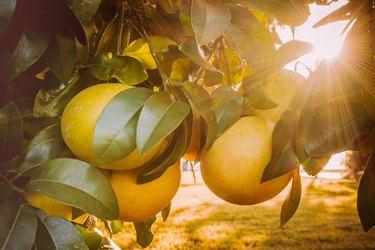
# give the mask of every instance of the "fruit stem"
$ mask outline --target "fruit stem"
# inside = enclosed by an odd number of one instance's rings
[[[232,84],[232,77],[230,64],[228,58],[225,47],[224,39],[223,36],[220,40],[220,46],[222,53],[224,56],[224,60],[226,68],[227,73],[228,85],[229,86],[233,85]]]
[[[24,191],[20,188],[15,185],[10,181],[8,179],[1,171],[0,173],[0,177],[4,182],[12,187],[12,189],[19,193],[23,193]]]

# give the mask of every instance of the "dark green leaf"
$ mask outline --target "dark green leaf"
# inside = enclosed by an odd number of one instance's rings
[[[328,106],[327,109],[322,110],[322,112],[317,118],[314,123],[307,132],[304,144],[307,153],[312,156],[325,156],[325,155],[343,151],[349,149],[355,145],[357,140],[368,134],[372,127],[372,123],[361,105],[357,103],[337,102]]]
[[[113,54],[109,52],[100,54],[96,57],[90,67],[90,72],[96,77],[101,80],[106,81],[115,78],[122,83],[131,85],[135,85],[140,83],[148,78],[148,76],[142,65],[138,60],[131,57],[125,56],[118,56]]]
[[[215,111],[218,126],[217,137],[221,135],[228,128],[238,119],[239,119],[242,114],[243,108],[243,99],[244,99],[242,95],[235,91],[231,87],[225,86],[221,86],[215,90],[211,95],[212,100]]]
[[[29,68],[33,64],[42,56],[48,45],[49,41],[49,34],[45,32],[35,30],[28,28],[22,32],[20,39],[19,39],[15,48],[6,58],[2,58],[5,63],[0,69],[0,77],[2,80],[2,84],[5,84],[13,80],[20,74]]]
[[[79,78],[77,77],[70,83],[62,89],[59,88],[50,90],[40,89],[35,99],[34,108],[34,116],[39,117],[55,117],[61,115],[67,103],[79,92],[85,88],[99,82],[99,80],[92,75],[88,69],[81,74]]]
[[[324,167],[327,164],[331,157],[331,155],[326,155],[328,156],[317,157],[313,157],[309,156],[301,163],[303,167],[304,170],[308,175],[313,176],[317,175]]]
[[[71,0],[71,7],[74,13],[80,21],[84,24],[88,23],[91,19],[98,9],[101,2],[101,0]]]
[[[84,242],[90,250],[95,250],[100,249],[101,246],[103,242],[103,238],[96,232],[91,229],[89,229],[80,225],[76,225],[75,227],[79,230],[82,235]]]
[[[205,130],[206,128],[206,139],[204,148],[209,149],[216,138],[218,128],[215,111],[214,107],[209,94],[199,85],[195,83],[185,81],[182,86],[182,89],[189,100],[196,109],[203,119],[206,125]]]
[[[23,126],[21,118],[17,108],[14,103],[9,103],[0,109],[0,162],[7,161],[13,158],[14,156],[18,155],[21,149],[23,141]]]
[[[0,2],[0,39],[9,26],[13,17],[15,11],[17,0],[4,0]]]
[[[301,197],[301,180],[299,172],[299,169],[295,168],[294,173],[291,189],[283,203],[280,216],[280,224],[281,228],[283,226],[292,218],[296,211],[299,205]]]
[[[218,75],[214,78],[218,79],[222,79],[223,77],[223,73],[218,70],[206,60],[203,51],[197,43],[197,42],[194,37],[190,37],[180,44],[179,47],[180,51],[182,52],[190,59],[199,66],[211,72],[212,70],[211,75],[215,74]]]
[[[171,203],[170,203],[162,210],[162,214],[163,222],[164,222],[166,221],[169,215],[171,208]]]
[[[138,173],[137,180],[137,184],[145,183],[154,180],[158,178],[170,167],[180,160],[189,145],[190,139],[190,135],[191,131],[188,126],[188,119],[184,119],[181,124],[173,133],[173,135],[166,148],[162,153],[143,166]]]
[[[73,70],[75,64],[76,52],[76,45],[74,37],[70,32],[57,30],[51,34],[50,42],[45,52],[44,56],[46,60],[47,64],[51,70],[60,81],[65,84],[70,80]]]
[[[263,181],[269,180],[283,175],[289,172],[294,169],[299,167],[300,164],[294,149],[294,136],[298,117],[293,110],[288,110],[284,112],[274,128],[272,136],[272,157],[270,162],[265,169],[263,173],[262,180]]]
[[[357,207],[358,213],[360,218],[363,229],[366,232],[370,230],[375,224],[375,215],[374,217],[375,211],[375,151],[372,152],[366,166],[366,168],[360,181],[359,188],[358,186]]]
[[[66,249],[85,249],[86,247],[82,236],[79,230],[69,221],[63,218],[56,216],[46,216],[40,213],[37,214],[39,218],[35,244],[37,249],[47,249],[51,250]]]
[[[109,52],[113,52],[111,53],[116,54],[119,52],[123,53],[122,52],[124,48],[122,47],[118,48],[119,45],[124,46],[128,45],[129,34],[125,33],[130,31],[130,29],[122,26],[125,25],[123,21],[120,14],[117,14],[108,24],[105,29],[99,40],[96,51],[95,50],[95,55],[99,55],[100,53]],[[118,40],[118,37],[121,37],[122,40],[119,44]],[[124,33],[120,34],[121,30]]]
[[[118,216],[118,203],[114,192],[108,180],[99,169],[95,168],[84,162],[78,160],[66,158],[59,158],[50,160],[27,171],[24,175],[31,177],[31,181],[25,186],[28,190],[40,192],[49,197],[78,208],[102,219],[116,219]]]
[[[139,112],[147,100],[153,93],[151,90],[144,88],[130,88],[116,95],[107,105],[98,119],[94,132],[93,141],[93,152],[95,164],[104,165],[114,162],[123,158],[130,153],[136,148],[136,131]]]
[[[134,227],[136,231],[137,238],[137,242],[140,246],[144,248],[146,247],[152,242],[153,238],[153,233],[152,235],[151,228],[152,224],[156,221],[156,217],[154,215],[154,217],[146,221],[142,222],[138,222],[134,223]]]
[[[187,103],[179,101],[172,101],[168,93],[164,92],[160,92],[152,95],[146,102],[143,107],[138,121],[136,138],[137,146],[140,155],[142,155],[164,138],[174,131],[181,123],[191,110]]]
[[[66,157],[73,156],[69,149],[67,147],[62,137],[60,130],[60,123],[57,123],[46,128],[41,131],[32,139],[27,147],[23,156],[23,159],[19,167],[19,171],[26,171],[43,163],[51,159],[62,157]]]
[[[7,201],[10,197],[12,195],[13,189],[10,185],[2,183],[0,183],[0,205]]]
[[[31,249],[35,238],[37,227],[37,219],[31,207],[28,206],[17,201],[9,201],[11,202],[6,202],[0,205],[0,214],[3,216],[0,216],[0,248],[5,250],[10,249]]]
[[[291,102],[291,106],[298,108],[307,108],[314,107],[334,101],[339,98],[342,99],[350,99],[350,96],[359,92],[360,88],[359,84],[357,82],[358,79],[354,78],[345,62],[338,60],[334,61],[322,61],[314,72],[311,73],[305,83],[300,86],[299,94],[294,96],[294,98]]]
[[[231,13],[229,9],[225,4],[220,1],[216,0],[193,0],[191,4],[191,19],[192,25],[198,44],[203,45],[207,44],[220,37],[225,31],[229,24],[231,20]]]

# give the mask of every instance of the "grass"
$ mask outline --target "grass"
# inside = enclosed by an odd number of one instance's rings
[[[227,203],[219,199],[208,190],[199,177],[195,186],[190,174],[185,172],[181,187],[173,201],[171,213],[167,221],[163,223],[160,215],[152,228],[154,239],[148,249],[283,249],[375,249],[375,228],[366,233],[362,230],[356,209],[356,195],[357,183],[348,181],[341,181],[304,178],[303,183],[302,199],[299,208],[293,218],[283,227],[279,228],[279,217],[281,206],[287,190],[271,200],[254,206],[240,206]],[[113,239],[121,249],[142,249],[136,244],[135,233],[131,223],[125,225],[122,232],[113,236]]]

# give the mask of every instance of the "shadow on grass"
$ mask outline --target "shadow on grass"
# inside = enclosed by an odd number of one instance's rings
[[[311,179],[303,181],[303,191],[300,206],[295,215],[283,228],[279,228],[279,215],[286,192],[269,201],[254,206],[239,206],[223,202],[217,198],[202,184],[182,187],[172,206],[171,216],[164,224],[159,219],[153,227],[155,238],[149,249],[278,249],[375,249],[375,229],[365,234],[362,230],[355,207],[356,191],[352,184],[331,182],[315,181],[311,184]],[[135,243],[135,237],[128,233],[128,238],[121,242],[122,249],[139,249]]]

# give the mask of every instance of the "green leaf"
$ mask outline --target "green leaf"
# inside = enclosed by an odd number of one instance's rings
[[[317,175],[325,166],[327,164],[331,157],[331,155],[326,155],[328,156],[314,157],[309,156],[301,163],[302,165],[304,170],[308,175],[313,176]]]
[[[225,86],[219,86],[211,95],[212,100],[215,111],[218,126],[217,137],[218,137],[238,119],[239,119],[242,114],[243,108],[243,99],[244,99],[242,95],[235,91],[231,87]]]
[[[223,75],[223,73],[218,70],[206,60],[203,51],[197,43],[195,37],[191,37],[182,42],[179,46],[179,50],[182,52],[190,59],[199,66],[209,71],[212,71],[212,74],[216,74],[218,78],[222,79]]]
[[[153,235],[151,231],[152,224],[156,221],[156,217],[154,215],[154,217],[146,221],[140,222],[136,222],[134,223],[134,227],[136,231],[137,238],[137,242],[140,246],[144,248],[148,246],[152,241],[153,239]]]
[[[49,34],[44,32],[35,30],[29,27],[27,27],[22,33],[16,45],[14,50],[8,55],[4,56],[3,61],[4,59],[4,64],[2,68],[0,68],[0,79],[2,79],[2,84],[5,84],[15,79],[19,75],[26,70],[33,64],[42,56],[48,45],[50,39]]]
[[[250,9],[237,5],[231,5],[230,8],[232,15],[232,21],[227,31],[235,48],[237,48],[244,59],[246,59],[249,64],[256,69],[260,69],[269,66],[273,59],[274,54],[276,50],[273,38],[268,28],[263,25],[253,14]]]
[[[73,70],[75,64],[76,52],[76,45],[74,36],[70,32],[61,30],[61,31],[57,30],[52,33],[49,44],[45,52],[44,56],[46,60],[47,64],[51,70],[55,75],[61,82],[66,84],[70,80]]]
[[[205,45],[220,37],[225,31],[229,24],[231,20],[231,13],[228,7],[223,3],[219,0],[193,0],[191,4],[191,20],[193,29],[197,39],[198,45]]]
[[[50,160],[27,171],[24,175],[32,177],[30,181],[26,186],[26,189],[39,192],[51,198],[61,202],[78,208],[84,211],[94,215],[102,219],[117,219],[119,211],[117,200],[114,192],[108,180],[100,170],[82,161],[68,158],[59,158]]]
[[[357,208],[361,223],[364,231],[366,232],[370,230],[375,224],[375,215],[374,217],[375,211],[375,151],[373,150],[367,163],[366,168],[360,181],[358,189],[357,202]]]
[[[125,49],[123,53],[124,56],[129,56],[135,58],[141,62],[145,69],[155,69],[157,66],[151,52],[150,47],[147,41],[143,38],[139,38],[128,45]],[[164,53],[169,51],[169,46],[173,45],[177,45],[175,42],[166,37],[158,36],[150,36],[149,38],[155,53]]]
[[[174,131],[181,123],[191,110],[187,103],[179,101],[172,101],[168,93],[164,92],[160,92],[154,94],[147,100],[142,109],[140,115],[138,122],[136,138],[137,146],[140,155],[142,155],[164,138]]]
[[[188,125],[187,119],[184,119],[181,124],[173,133],[172,138],[164,151],[159,155],[143,166],[138,173],[137,178],[137,183],[140,184],[152,181],[160,177],[166,170],[177,162],[178,162],[185,152],[189,144],[190,140]]]
[[[34,107],[33,111],[33,115],[37,117],[53,117],[60,116],[68,102],[79,92],[85,88],[89,86],[94,85],[100,81],[92,75],[89,70],[85,70],[78,79],[78,76],[70,83],[62,89],[40,89],[35,99]]]
[[[148,76],[141,63],[137,60],[131,57],[125,56],[120,56],[114,55],[110,52],[100,54],[96,57],[89,68],[91,73],[100,80],[107,81],[113,78],[115,78],[122,83],[131,85],[135,85],[140,83],[148,78]]]
[[[11,160],[14,156],[18,155],[22,147],[23,141],[23,124],[18,110],[15,104],[12,102],[8,103],[0,109],[0,162]]]
[[[301,197],[301,180],[299,172],[299,169],[295,168],[291,189],[283,203],[280,216],[280,224],[281,228],[283,226],[292,218],[296,211],[299,205]]]
[[[49,126],[38,133],[30,142],[26,149],[21,162],[19,166],[19,170],[24,172],[45,162],[51,159],[62,157],[70,157],[74,155],[71,152],[67,147],[63,139],[61,134],[60,123],[58,123],[53,125]]]
[[[337,102],[332,104],[331,104],[319,114],[314,123],[307,132],[304,144],[307,153],[312,156],[325,156],[325,155],[343,151],[349,149],[355,145],[357,140],[368,134],[372,127],[372,123],[361,104],[355,103]]]
[[[162,214],[163,221],[164,223],[167,219],[170,213],[171,207],[171,203],[170,203],[162,210],[161,214]]]
[[[103,243],[103,238],[96,232],[91,229],[89,229],[80,225],[76,224],[75,227],[79,230],[82,235],[84,242],[90,250],[95,250],[100,249],[100,248]]]
[[[98,9],[101,2],[101,0],[70,0],[70,4],[72,9],[74,13],[80,21],[84,24],[88,23],[91,19]]]
[[[55,216],[46,216],[41,213],[37,213],[38,217],[38,227],[35,244],[37,249],[48,249],[52,250],[65,249],[86,249],[86,245],[80,232],[71,222],[61,217]]]
[[[3,183],[0,183],[0,205],[7,201],[8,201],[11,196],[13,192],[13,189],[11,185]]]
[[[114,54],[120,54],[123,49],[122,46],[126,46],[128,44],[130,29],[124,25],[128,25],[121,18],[121,16],[118,12],[111,21],[107,25],[103,33],[100,38],[95,52],[95,56],[96,56],[104,52],[111,52]]]
[[[298,117],[293,110],[288,110],[282,114],[282,115],[275,126],[272,136],[272,156],[271,160],[266,167],[263,173],[262,182],[281,176],[289,172],[294,169],[299,167],[300,164],[294,149],[294,136]]]
[[[104,165],[114,162],[123,158],[130,153],[136,148],[136,131],[139,112],[148,98],[152,95],[152,91],[148,89],[139,87],[128,89],[116,95],[107,105],[98,119],[94,132],[93,141],[93,152],[95,164]]]
[[[17,0],[5,0],[0,2],[0,39],[4,34],[5,32],[8,28],[10,24],[14,14],[16,6]]]
[[[205,149],[209,149],[216,138],[218,127],[215,111],[210,95],[199,85],[195,83],[186,81],[182,85],[182,89],[192,104],[196,109],[201,116],[204,121],[206,125],[206,139],[204,147]]]
[[[116,234],[122,231],[124,224],[124,222],[120,220],[113,220],[111,221],[110,221],[109,225],[111,234]]]
[[[31,249],[35,238],[37,227],[37,220],[32,208],[28,206],[17,201],[10,201],[4,203],[0,205],[0,214],[3,216],[0,216],[0,249]]]

